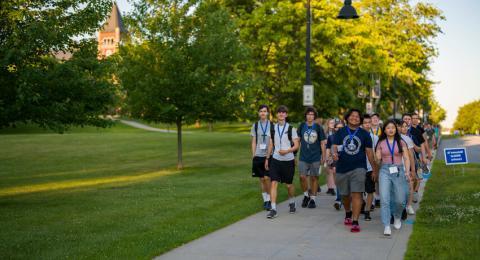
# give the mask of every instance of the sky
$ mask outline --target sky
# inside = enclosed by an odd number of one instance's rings
[[[434,87],[434,94],[441,106],[447,110],[447,119],[441,124],[445,127],[452,127],[456,117],[459,107],[467,103],[480,99],[480,46],[477,45],[480,43],[480,14],[480,0],[414,0],[413,3],[421,1],[431,3],[443,11],[446,21],[438,21],[444,33],[434,40],[439,51],[439,56],[434,59],[432,65],[432,72],[429,78],[437,83]],[[121,13],[132,11],[132,5],[126,0],[118,0],[117,2]]]

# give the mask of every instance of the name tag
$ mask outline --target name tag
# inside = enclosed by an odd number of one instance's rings
[[[398,167],[394,166],[390,167],[389,166],[389,170],[390,174],[393,174],[398,173]]]
[[[343,150],[343,145],[338,145],[337,148],[338,152],[344,151]]]
[[[260,144],[259,147],[261,150],[266,150],[267,148],[266,144]]]

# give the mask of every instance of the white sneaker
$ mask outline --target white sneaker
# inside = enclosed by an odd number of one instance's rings
[[[391,230],[390,226],[385,226],[384,231],[384,235],[386,236],[390,236],[391,234]]]
[[[410,215],[414,215],[415,213],[415,212],[412,206],[410,205],[408,205],[407,208],[407,213]]]
[[[401,220],[401,218],[394,218],[394,228],[398,230],[400,229],[402,225]]]

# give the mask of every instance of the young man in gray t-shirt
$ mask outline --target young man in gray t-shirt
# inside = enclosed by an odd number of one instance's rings
[[[268,119],[269,113],[269,109],[267,105],[260,105],[258,110],[259,120],[252,125],[251,132],[252,169],[252,177],[256,177],[259,178],[263,201],[263,206],[265,210],[271,210],[270,191],[270,179],[268,174],[268,170],[265,169],[265,161],[267,157],[267,152],[270,141],[271,129],[273,125]]]

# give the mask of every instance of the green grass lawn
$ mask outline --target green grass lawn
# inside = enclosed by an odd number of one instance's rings
[[[176,169],[176,135],[144,131],[120,125],[108,129],[84,128],[74,128],[71,132],[61,135],[28,126],[0,131],[0,259],[19,258],[56,259],[73,258],[114,258],[143,259],[150,258],[243,218],[261,210],[261,199],[257,180],[251,177],[249,138],[246,134],[198,132],[184,135],[184,161],[186,169],[180,173]],[[285,199],[286,193],[284,188],[279,190],[281,200]]]
[[[453,175],[453,171],[451,167],[445,166],[444,161],[437,160],[434,165],[432,178],[428,182],[420,209],[417,213],[416,221],[413,232],[408,243],[408,248],[405,259],[477,259],[480,254],[480,164],[469,164],[465,166],[465,174],[461,174],[461,166],[456,166],[456,175]]]

